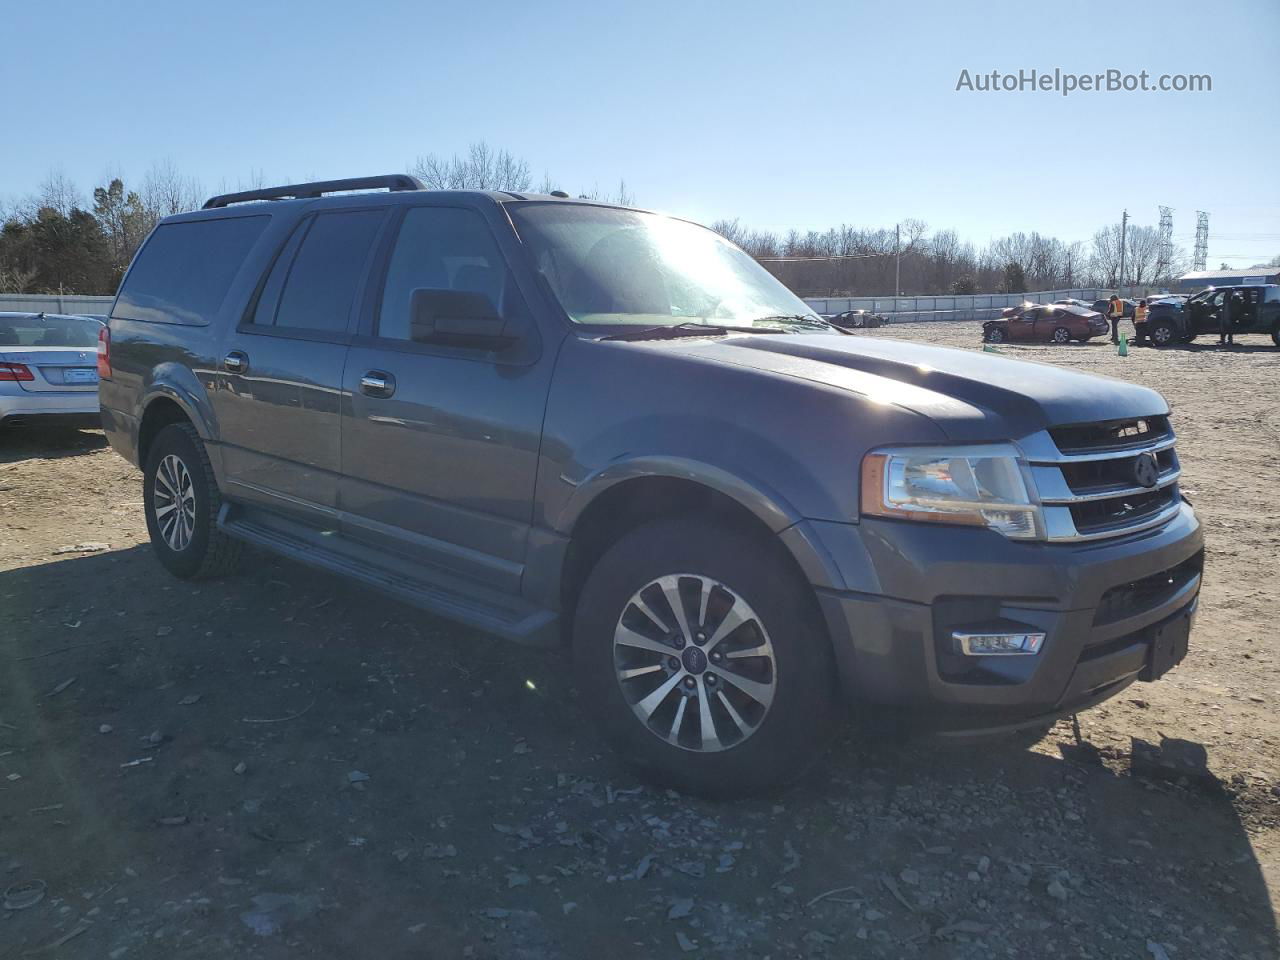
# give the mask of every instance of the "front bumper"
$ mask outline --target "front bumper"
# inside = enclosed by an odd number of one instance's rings
[[[806,521],[807,533],[824,546],[844,581],[844,589],[818,587],[817,595],[833,641],[844,688],[858,702],[903,708],[913,722],[945,731],[1014,727],[1082,708],[1118,692],[1143,674],[1156,629],[1177,617],[1194,614],[1201,582],[1203,541],[1200,524],[1186,503],[1162,528],[1108,541],[1079,544],[1018,543],[990,531],[866,519],[858,525]],[[1008,657],[965,657],[955,652],[951,632],[997,621],[1047,635],[1039,654]]]

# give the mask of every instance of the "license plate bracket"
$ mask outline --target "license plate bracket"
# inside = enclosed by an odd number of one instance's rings
[[[1157,680],[1180,663],[1188,652],[1192,615],[1188,612],[1179,615],[1155,627],[1152,632],[1147,664],[1139,675],[1140,681],[1149,682]]]

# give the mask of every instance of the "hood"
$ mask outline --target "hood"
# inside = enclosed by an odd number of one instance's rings
[[[756,369],[766,373],[803,379],[849,391],[871,402],[897,406],[931,418],[951,439],[963,442],[992,439],[1015,439],[1047,427],[1168,413],[1167,402],[1155,391],[1116,379],[1073,371],[1054,365],[1013,359],[992,353],[933,346],[888,339],[823,335],[747,335],[716,339],[680,340],[644,346]]]

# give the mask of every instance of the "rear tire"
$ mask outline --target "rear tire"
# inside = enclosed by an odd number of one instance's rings
[[[600,559],[582,590],[575,617],[573,651],[578,687],[605,738],[643,777],[689,794],[726,799],[746,796],[795,780],[821,755],[842,721],[834,656],[809,586],[761,538],[709,521],[686,516],[650,523],[624,536]]]
[[[1278,323],[1272,330],[1271,335],[1274,345],[1278,348],[1280,348],[1280,323]]]
[[[241,555],[242,544],[218,530],[216,524],[221,498],[207,453],[194,427],[188,423],[175,423],[163,428],[152,442],[144,472],[144,511],[152,545],[157,557],[169,572],[182,579],[202,579],[225,575],[234,571]]]
[[[1058,344],[1066,344],[1070,342],[1072,338],[1070,330],[1065,327],[1058,327],[1053,331],[1052,336],[1053,341]]]

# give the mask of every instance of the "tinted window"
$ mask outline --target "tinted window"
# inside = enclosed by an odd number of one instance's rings
[[[364,271],[379,227],[384,217],[383,211],[349,211],[316,215],[306,226],[295,256],[289,257],[289,245],[278,260],[264,290],[264,296],[271,286],[277,271],[284,270],[283,288],[274,316],[274,326],[335,332],[346,330],[358,283]],[[266,323],[268,318],[255,316],[255,322]]]
[[[462,290],[486,293],[500,312],[509,305],[502,303],[507,288],[505,263],[482,217],[474,211],[456,208],[415,207],[408,211],[401,226],[388,270],[379,316],[377,336],[395,339],[410,339],[410,303],[412,291],[419,288]]]
[[[277,256],[267,280],[260,293],[254,310],[253,323],[259,325],[272,325],[274,321],[284,283],[295,258],[299,246],[311,225],[313,219],[307,218],[295,229],[284,247]]]
[[[270,218],[266,216],[252,216],[167,224],[161,225],[153,232],[127,275],[112,313],[113,317],[150,321],[207,325],[218,312],[234,278],[253,244],[263,232]]]

